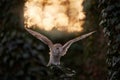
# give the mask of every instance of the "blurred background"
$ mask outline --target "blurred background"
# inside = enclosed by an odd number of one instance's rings
[[[23,79],[24,80],[56,80],[51,78],[54,76],[51,72],[46,66],[48,62],[49,58],[49,53],[48,55],[49,50],[48,46],[43,43],[37,39],[27,32],[24,28],[27,27],[32,29],[43,34],[53,41],[55,43],[59,43],[63,44],[72,39],[83,34],[87,33],[91,31],[96,31],[96,33],[85,39],[77,42],[72,45],[65,56],[61,58],[61,62],[64,66],[76,71],[76,74],[74,79],[72,80],[106,80],[107,72],[107,67],[105,58],[106,54],[106,38],[103,36],[102,27],[99,26],[100,18],[99,18],[101,10],[98,7],[98,1],[96,0],[60,0],[62,1],[56,0],[11,0],[1,0],[0,3],[0,80],[19,80]]]

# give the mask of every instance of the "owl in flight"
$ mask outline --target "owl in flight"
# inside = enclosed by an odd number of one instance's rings
[[[47,45],[48,45],[48,46],[50,50],[49,54],[50,56],[50,58],[47,66],[54,65],[60,65],[60,58],[65,55],[68,49],[71,45],[72,44],[75,42],[76,42],[85,38],[89,36],[95,32],[96,31],[93,31],[89,33],[83,35],[75,38],[71,40],[70,40],[63,45],[62,45],[59,43],[53,44],[52,41],[45,36],[37,32],[27,28],[25,28],[28,32],[44,43]]]

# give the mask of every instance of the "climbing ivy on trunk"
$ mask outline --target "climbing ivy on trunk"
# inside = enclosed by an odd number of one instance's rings
[[[104,30],[103,28],[104,35],[108,38],[107,46],[108,44],[107,57],[106,61],[108,65],[108,80],[120,80],[120,0],[100,0],[100,4],[99,5],[101,9],[101,20],[100,25],[103,26]]]

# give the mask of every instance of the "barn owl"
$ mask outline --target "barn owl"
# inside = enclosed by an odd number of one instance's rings
[[[37,32],[27,28],[25,28],[27,31],[38,39],[40,40],[47,45],[48,45],[48,46],[50,50],[49,54],[50,56],[50,58],[47,66],[54,65],[60,65],[60,58],[66,54],[68,49],[71,45],[72,44],[75,42],[76,42],[85,38],[89,36],[95,32],[96,31],[93,31],[91,32],[78,37],[71,40],[70,40],[63,45],[62,45],[59,43],[53,44],[52,41],[45,36]]]

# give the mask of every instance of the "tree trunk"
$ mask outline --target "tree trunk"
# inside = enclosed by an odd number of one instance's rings
[[[2,25],[0,25],[2,29],[8,29],[10,32],[11,28],[12,30],[20,28],[23,28],[24,26],[24,22],[23,13],[24,9],[23,11],[24,7],[23,9],[24,5],[24,2],[26,1],[22,0],[12,0],[14,1],[8,0],[1,0],[0,3],[0,19],[1,23],[0,24]]]

